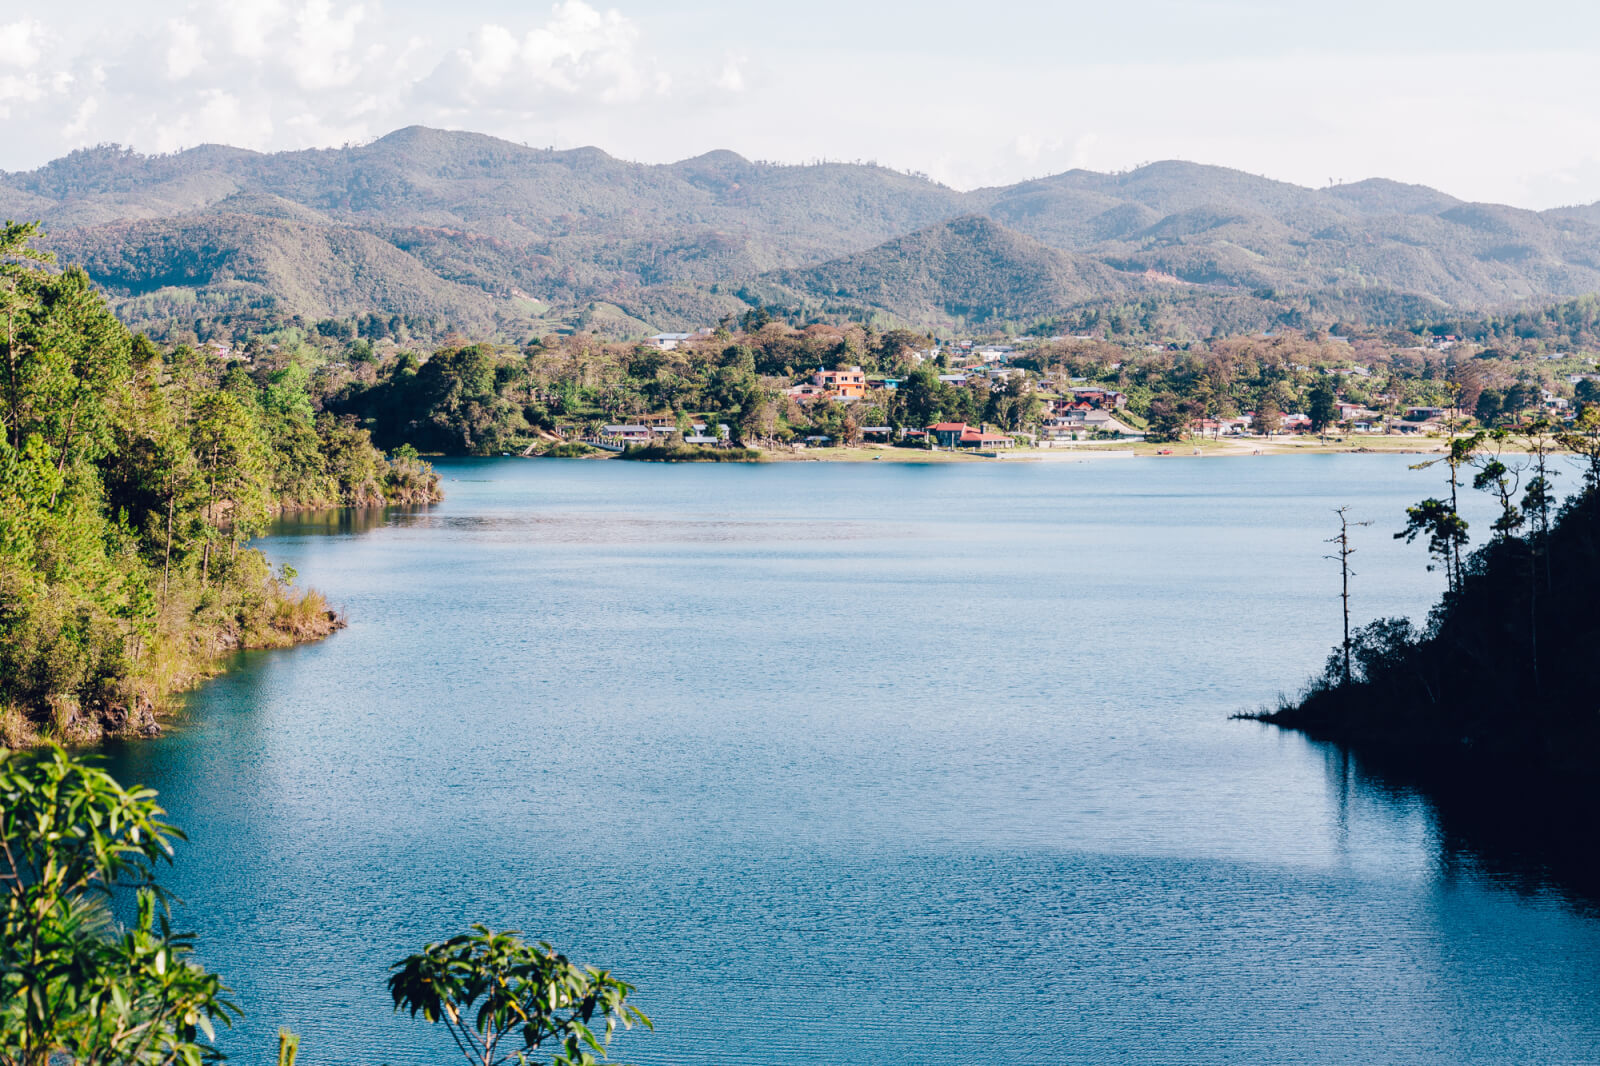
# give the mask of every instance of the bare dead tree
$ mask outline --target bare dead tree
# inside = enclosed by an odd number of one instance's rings
[[[1355,573],[1350,567],[1349,560],[1356,550],[1350,545],[1350,531],[1352,527],[1371,526],[1371,521],[1351,522],[1348,517],[1348,506],[1335,509],[1340,521],[1340,532],[1335,537],[1329,538],[1328,543],[1338,545],[1335,553],[1325,557],[1341,563],[1343,622],[1343,683],[1348,686],[1352,679],[1352,645],[1350,633],[1350,579]]]

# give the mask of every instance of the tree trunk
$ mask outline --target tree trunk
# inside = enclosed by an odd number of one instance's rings
[[[168,595],[175,501],[176,489],[171,475],[169,473],[169,488],[167,505],[165,546],[163,566],[162,605],[164,610]]]

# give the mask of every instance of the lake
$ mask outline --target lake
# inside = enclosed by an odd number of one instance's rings
[[[1339,505],[1376,524],[1356,532],[1355,620],[1425,612],[1443,586],[1420,545],[1394,541],[1406,504],[1443,490],[1442,474],[1408,470],[1408,456],[1344,455],[930,465],[884,463],[694,466],[516,459],[440,462],[447,501],[423,512],[306,516],[281,523],[263,547],[348,612],[350,628],[315,646],[241,656],[234,670],[196,693],[168,737],[114,748],[113,771],[154,786],[189,837],[170,880],[207,961],[231,983],[249,1016],[221,1044],[238,1064],[270,1063],[280,1024],[304,1034],[301,1063],[446,1063],[445,1035],[391,1013],[383,981],[389,962],[478,921],[521,930],[633,981],[657,1032],[624,1039],[621,1054],[638,1063],[1592,1063],[1600,1061],[1600,911],[1540,852],[1475,841],[1432,796],[1303,737],[1227,717],[1299,688],[1339,639],[1338,565],[1326,559]],[[1475,533],[1487,531],[1488,500],[1472,500]]]

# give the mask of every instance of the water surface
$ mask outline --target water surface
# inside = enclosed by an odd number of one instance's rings
[[[223,1044],[237,1063],[268,1063],[278,1025],[304,1033],[303,1062],[442,1063],[452,1055],[438,1035],[389,1013],[382,981],[389,961],[477,921],[525,930],[633,980],[658,1032],[625,1042],[629,1058],[646,1063],[1576,1063],[1600,1061],[1600,927],[1584,900],[1533,858],[1497,864],[1456,839],[1433,800],[1299,737],[1226,717],[1299,686],[1338,640],[1337,570],[1324,559],[1337,505],[1378,523],[1358,536],[1357,619],[1423,612],[1440,590],[1420,548],[1393,541],[1405,505],[1439,488],[1397,455],[1033,464],[685,466],[510,460],[441,463],[448,500],[427,512],[285,523],[265,547],[349,612],[350,628],[318,646],[244,657],[238,669],[197,693],[172,736],[118,750],[116,771],[155,786],[190,837],[173,880],[210,964],[226,974],[250,1016]]]

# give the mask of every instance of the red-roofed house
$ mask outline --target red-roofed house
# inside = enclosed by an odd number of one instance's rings
[[[959,442],[959,446],[984,449],[988,448],[1015,447],[1015,440],[1008,435],[991,433],[973,430],[969,428],[967,432],[962,435]]]

